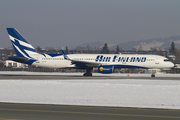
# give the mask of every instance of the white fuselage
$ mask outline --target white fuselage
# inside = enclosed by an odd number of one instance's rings
[[[168,61],[168,59],[162,56],[157,55],[153,55],[129,54],[69,54],[68,57],[72,60],[83,62],[92,63],[98,63],[101,65],[110,65],[117,66],[117,68],[127,68],[125,67],[132,68],[171,68],[175,65],[172,62]],[[52,57],[46,54],[42,55],[39,54],[34,57],[34,58],[38,60],[31,65],[42,67],[53,68],[63,68],[76,67],[74,63],[73,65],[70,60],[64,59],[64,57],[65,56],[61,55],[54,57]],[[93,67],[97,67],[95,66],[90,66]]]

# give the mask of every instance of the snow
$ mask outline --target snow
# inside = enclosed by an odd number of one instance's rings
[[[0,80],[0,102],[23,103],[46,104],[72,105],[104,106],[125,107],[151,108],[176,109],[180,109],[180,80],[154,80],[140,79],[142,80],[134,79],[105,79],[107,80],[99,79],[82,79],[80,80]],[[171,77],[178,76],[180,75],[164,74],[156,74],[161,76],[166,76]],[[23,72],[23,74],[30,74],[32,75],[37,74],[41,73],[33,73]],[[131,74],[137,76],[146,76],[143,74]],[[47,73],[56,75],[63,74],[61,73]],[[126,74],[112,74],[113,76],[120,75],[128,75]],[[62,73],[68,75],[73,75],[70,73]],[[82,72],[77,74],[82,75]],[[99,76],[101,74],[95,74]]]

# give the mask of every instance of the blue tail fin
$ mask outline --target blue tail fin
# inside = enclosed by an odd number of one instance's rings
[[[15,51],[17,56],[19,57],[28,58],[32,58],[32,56],[38,53],[31,44],[28,43],[18,32],[15,28],[7,28],[8,33],[10,38]]]

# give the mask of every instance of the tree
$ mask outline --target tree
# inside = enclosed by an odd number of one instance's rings
[[[38,45],[36,48],[36,50],[37,52],[42,53],[43,53],[42,47],[41,49]]]
[[[176,55],[176,50],[174,42],[172,40],[171,46],[169,51],[171,52],[169,53],[173,53],[171,54]]]
[[[153,51],[157,51],[157,49],[153,47],[151,47],[150,50]]]
[[[50,51],[51,50],[55,50],[55,48],[51,47],[46,47],[45,50]]]
[[[136,52],[137,50],[137,48],[135,47],[131,50]]]
[[[138,50],[138,51],[142,51],[143,49],[142,45],[140,43]]]
[[[160,48],[158,51],[158,55],[164,56],[163,52]]]
[[[3,61],[0,61],[0,67],[1,69],[4,65]]]
[[[115,54],[119,54],[120,50],[118,45],[115,52]]]
[[[102,49],[101,54],[109,54],[109,51],[107,43],[105,43]]]
[[[176,60],[180,60],[180,49],[176,49]]]

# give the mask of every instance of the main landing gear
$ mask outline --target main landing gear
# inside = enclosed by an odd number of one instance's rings
[[[152,74],[151,77],[155,77],[155,74]]]
[[[152,72],[151,77],[155,77],[156,70],[152,70]]]
[[[92,76],[91,70],[92,72],[93,68],[92,67],[88,67],[86,70],[86,73],[83,74],[83,76]]]

